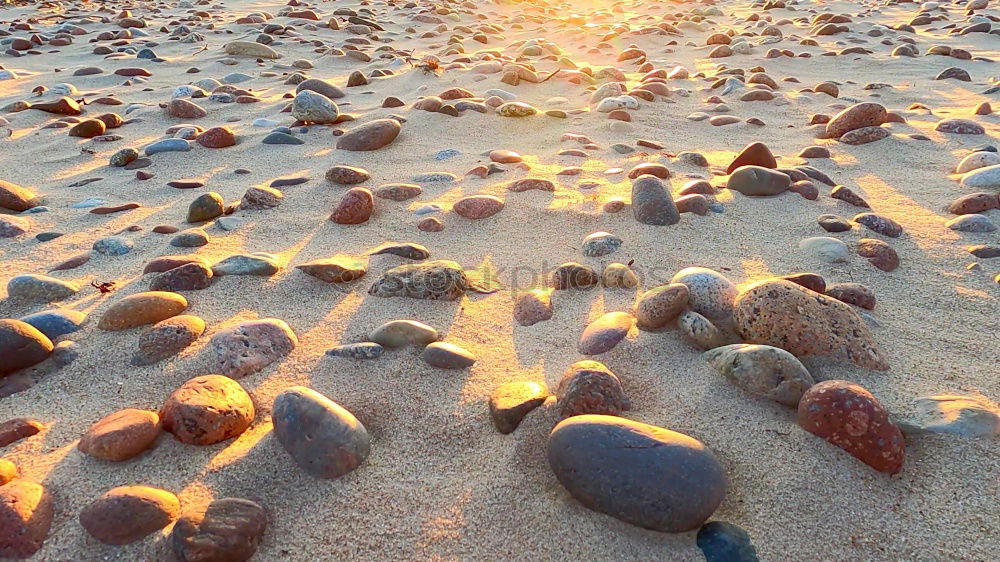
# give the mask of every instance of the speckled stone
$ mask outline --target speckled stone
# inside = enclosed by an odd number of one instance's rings
[[[620,380],[608,367],[596,361],[584,360],[570,365],[561,377],[556,393],[560,419],[585,414],[600,414],[616,416],[631,408],[631,403],[625,393]]]
[[[298,345],[298,339],[288,324],[281,320],[272,318],[245,321],[218,331],[210,340],[215,356],[215,367],[219,373],[234,379],[238,379],[259,371],[288,355]]]
[[[689,290],[687,286],[681,283],[666,284],[649,290],[640,295],[635,306],[635,315],[639,329],[650,331],[662,329],[675,319],[688,306],[689,298]]]
[[[853,219],[854,222],[865,226],[873,231],[886,236],[894,238],[901,236],[903,232],[903,228],[900,224],[886,216],[874,213],[859,213]]]
[[[643,224],[658,226],[673,225],[680,221],[680,215],[669,192],[660,178],[650,175],[642,175],[634,180],[632,186],[632,198],[631,205],[635,220]]]
[[[607,232],[596,232],[589,235],[584,239],[582,249],[583,254],[588,257],[598,257],[610,254],[618,250],[622,244],[622,239],[615,235]]]
[[[159,322],[144,331],[139,337],[138,348],[133,357],[133,364],[140,365],[149,365],[171,357],[188,347],[204,333],[206,326],[205,321],[194,315],[179,315]]]
[[[338,257],[320,259],[297,265],[296,268],[311,276],[328,283],[343,283],[353,281],[362,277],[367,273],[367,263],[363,260],[347,256],[336,256]]]
[[[724,340],[723,336],[716,326],[707,318],[696,312],[688,310],[679,316],[678,321],[678,327],[681,334],[692,343],[701,349],[706,350],[712,349],[724,344]]]
[[[345,344],[335,346],[324,353],[328,356],[355,359],[374,359],[380,357],[383,353],[385,348],[380,344],[372,342],[361,342],[357,343]]]
[[[799,357],[814,355],[848,359],[860,367],[872,370],[888,370],[889,364],[875,342],[863,319],[848,305],[830,297],[816,293],[787,280],[771,279],[754,284],[737,297],[733,316],[734,326],[737,332],[746,342],[780,347]]]
[[[839,138],[850,131],[864,127],[878,126],[886,121],[888,113],[885,107],[880,104],[871,102],[866,102],[853,105],[843,110],[831,119],[826,126],[826,138]]]
[[[878,471],[895,474],[902,470],[905,458],[905,442],[900,429],[890,420],[888,412],[869,391],[856,384],[840,380],[831,380],[816,384],[803,396],[798,406],[798,423],[804,429],[841,448]]]
[[[543,321],[551,319],[553,312],[550,293],[544,290],[531,290],[519,292],[515,298],[513,314],[515,321],[522,326],[530,326]]]
[[[780,348],[765,345],[743,344],[735,344],[714,348],[703,354],[702,358],[738,387],[753,395],[768,398],[787,406],[796,407],[805,391],[816,383],[808,371],[794,355]]]
[[[573,262],[569,262],[557,266],[549,275],[549,285],[557,290],[574,289],[586,288],[597,284],[600,280],[595,271],[588,266]]]
[[[220,498],[212,501],[204,512],[197,510],[185,512],[177,521],[170,535],[170,542],[174,552],[180,562],[244,562],[250,560],[255,553],[267,525],[267,515],[263,508],[249,500],[237,498]]]
[[[701,267],[688,267],[675,274],[671,280],[670,284],[682,284],[688,287],[688,298],[690,309],[711,319],[728,318],[732,313],[734,300],[738,293],[737,287],[723,275],[713,270]]]
[[[7,284],[7,292],[9,297],[37,303],[47,303],[66,299],[78,293],[80,289],[78,284],[47,276],[35,274],[25,274],[10,278]]]

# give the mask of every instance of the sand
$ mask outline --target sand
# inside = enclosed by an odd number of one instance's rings
[[[240,139],[234,148],[154,155],[149,182],[105,164],[123,146],[143,147],[179,122],[157,107],[178,84],[232,73],[288,72],[296,58],[314,61],[309,74],[343,86],[350,72],[386,66],[313,53],[313,45],[283,39],[280,61],[222,66],[222,45],[252,30],[232,23],[240,14],[281,9],[282,2],[228,0],[216,25],[233,35],[201,29],[205,43],[162,42],[154,50],[169,63],[95,57],[85,35],[55,53],[0,60],[21,78],[0,82],[0,105],[29,98],[33,86],[71,82],[80,89],[150,106],[128,115],[144,121],[114,131],[123,141],[99,144],[65,136],[65,129],[37,129],[52,117],[35,111],[8,114],[14,136],[0,141],[0,177],[42,193],[50,212],[30,216],[30,235],[0,242],[0,288],[14,275],[41,272],[133,224],[134,251],[116,259],[97,255],[81,268],[53,275],[82,283],[114,281],[118,290],[104,297],[89,287],[63,305],[92,314],[84,329],[65,338],[80,343],[81,357],[62,370],[46,362],[29,371],[38,384],[0,401],[0,419],[29,415],[47,425],[44,432],[0,451],[56,497],[55,521],[37,560],[169,560],[168,530],[125,547],[104,546],[86,534],[76,518],[82,508],[112,486],[143,483],[175,492],[186,510],[227,495],[254,499],[267,509],[270,521],[256,560],[701,560],[694,532],[672,535],[643,530],[584,508],[558,484],[545,460],[545,438],[555,419],[551,406],[535,410],[512,435],[499,435],[490,423],[486,400],[498,384],[518,379],[554,384],[578,355],[575,345],[589,318],[631,306],[634,291],[595,290],[555,294],[553,319],[525,328],[512,321],[513,285],[524,286],[561,262],[586,260],[593,266],[632,260],[645,288],[666,282],[678,269],[695,265],[716,268],[741,286],[768,276],[807,271],[868,285],[878,297],[873,332],[893,369],[875,374],[838,360],[804,360],[816,379],[849,379],[865,386],[895,415],[905,417],[921,395],[974,391],[1000,398],[997,260],[971,270],[967,244],[998,242],[995,234],[962,234],[945,229],[948,202],[969,191],[948,174],[969,149],[1000,138],[999,115],[977,116],[987,135],[944,135],[933,130],[940,117],[969,117],[983,95],[997,63],[922,55],[933,44],[947,44],[996,61],[1000,54],[995,34],[948,35],[941,22],[912,34],[922,56],[891,58],[891,47],[863,35],[875,24],[903,24],[917,14],[917,4],[805,2],[798,12],[771,10],[774,19],[799,17],[806,8],[849,14],[878,5],[881,9],[850,24],[854,33],[818,38],[820,48],[785,40],[776,47],[817,54],[853,45],[847,38],[862,37],[874,55],[763,59],[767,46],[726,59],[708,60],[704,38],[761,10],[743,1],[723,2],[719,25],[686,28],[673,47],[660,35],[622,35],[591,53],[614,21],[646,26],[693,4],[579,2],[556,8],[555,15],[579,14],[603,26],[555,25],[531,3],[477,3],[475,11],[506,30],[485,45],[466,40],[466,49],[505,49],[518,40],[546,37],[580,65],[617,66],[637,80],[636,68],[615,58],[631,42],[646,50],[655,67],[711,71],[717,64],[766,67],[790,105],[727,99],[734,115],[766,122],[718,127],[684,118],[706,107],[708,81],[679,81],[692,95],[643,105],[624,130],[612,130],[603,113],[509,119],[468,111],[459,118],[379,105],[390,94],[408,102],[458,85],[478,93],[500,87],[545,110],[554,96],[568,98],[562,109],[587,108],[588,91],[562,79],[512,87],[458,68],[432,74],[403,65],[394,76],[348,90],[346,110],[365,120],[396,113],[408,119],[398,140],[375,152],[337,152],[329,127],[311,127],[302,146],[265,146],[259,141],[270,129],[249,126],[259,116],[291,124],[282,76],[244,82],[264,100],[254,105],[209,103],[201,126],[231,125]],[[1000,460],[994,439],[923,436],[908,439],[906,467],[896,478],[880,474],[797,426],[791,409],[741,392],[700,359],[698,350],[673,332],[637,332],[600,359],[620,376],[634,404],[627,417],[694,436],[716,452],[732,484],[714,517],[746,529],[763,560],[989,560],[1000,545]],[[601,205],[611,197],[629,198],[630,180],[602,171],[647,161],[668,163],[676,191],[689,175],[711,178],[711,172],[662,155],[695,150],[723,169],[744,144],[764,141],[786,166],[804,162],[793,155],[810,144],[828,146],[834,158],[810,162],[902,224],[907,234],[892,243],[903,265],[887,274],[854,255],[844,264],[823,264],[797,250],[800,238],[824,235],[814,218],[828,212],[851,218],[857,210],[829,197],[825,185],[817,202],[790,193],[760,200],[720,191],[725,211],[659,228],[637,224],[629,212],[602,214]],[[230,276],[189,295],[189,312],[207,320],[208,332],[178,357],[147,367],[129,365],[140,330],[104,333],[95,327],[100,314],[119,298],[147,289],[141,267],[155,256],[186,253],[150,229],[160,223],[182,226],[189,201],[207,189],[235,202],[249,187],[296,174],[312,181],[284,189],[284,204],[272,211],[237,211],[247,222],[231,233],[208,225],[211,243],[192,252],[214,262],[238,251],[278,254],[286,268],[271,278]],[[100,462],[77,451],[76,442],[93,422],[121,407],[157,409],[174,388],[209,369],[208,340],[225,322],[260,317],[283,318],[300,337],[290,357],[241,381],[259,408],[253,427],[236,440],[206,447],[183,445],[164,433],[152,450],[124,464]],[[470,269],[487,262],[498,269],[504,289],[491,295],[470,294],[456,303],[377,298],[365,292],[376,274],[405,260],[390,255],[371,258],[369,276],[346,286],[327,285],[294,269],[298,263],[336,254],[361,254],[385,241],[415,242]],[[277,393],[292,385],[308,385],[352,411],[372,434],[372,454],[361,468],[334,482],[313,479],[296,466],[271,434],[270,405]],[[366,186],[410,180],[417,172],[448,171],[461,176],[493,149],[515,149],[532,169],[427,186],[422,197],[402,204],[379,200],[371,222],[350,228],[326,220],[344,189],[323,181],[324,170],[339,163],[363,167],[373,175]],[[440,371],[421,362],[416,350],[394,351],[368,362],[324,356],[334,344],[362,341],[373,327],[394,318],[418,318],[479,357],[468,371]],[[807,117],[851,102],[796,91],[828,79],[841,81],[841,96],[882,103],[909,121],[889,126],[893,137],[860,147],[812,139]],[[440,234],[417,231],[414,208],[477,193],[500,195],[507,207],[491,220],[471,221],[446,213]],[[454,31],[420,39],[436,25],[410,21],[402,4],[372,3],[396,48],[437,55]],[[579,249],[584,236],[603,229],[623,237],[623,249],[605,258],[584,259]],[[72,77],[70,70],[95,64],[107,70],[140,65],[154,72],[149,82],[123,87],[117,75]],[[68,206],[94,195],[114,204],[139,200],[141,209],[100,217]],[[505,193],[504,182],[529,175],[557,181],[556,192]],[[586,134],[602,147],[585,160],[556,155],[579,144],[559,140],[567,132]],[[607,147],[646,138],[664,143],[665,150],[618,155]],[[973,83],[931,80],[950,65],[969,70]],[[3,301],[0,317],[18,317],[47,308]],[[178,178],[203,178],[204,190],[174,190],[164,184]],[[339,45],[347,34],[322,28],[302,35]],[[4,21],[52,10],[14,6],[0,11]],[[359,2],[313,3],[323,15]],[[32,235],[55,229],[67,234],[41,245]],[[785,35],[809,36],[809,25],[787,25]],[[836,236],[850,243],[871,233],[856,229]],[[563,166],[583,166],[582,176],[555,176]],[[442,162],[433,157],[447,147],[462,153]],[[188,11],[171,1],[165,12],[178,18]],[[79,188],[68,185],[90,176],[104,179]],[[892,89],[862,90],[868,82],[889,83]],[[955,22],[963,9],[944,3]],[[915,102],[932,108],[905,112]]]

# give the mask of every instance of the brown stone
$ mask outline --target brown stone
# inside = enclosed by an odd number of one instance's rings
[[[866,257],[871,264],[883,271],[890,272],[894,270],[899,266],[900,262],[898,255],[894,249],[884,241],[876,239],[862,239],[858,241],[857,252],[859,256]]]
[[[206,326],[205,322],[199,317],[191,315],[179,315],[159,322],[144,331],[139,337],[138,348],[133,358],[133,364],[140,365],[149,365],[171,357],[188,347],[204,333]]]
[[[0,424],[0,447],[4,447],[21,440],[35,435],[44,429],[44,425],[36,419],[23,418],[12,418]]]
[[[962,196],[951,203],[948,208],[948,211],[953,214],[960,215],[981,213],[985,211],[1000,208],[1000,198],[995,194],[980,192]]]
[[[234,132],[228,127],[220,126],[208,129],[197,137],[196,142],[202,146],[208,148],[218,149],[236,145],[236,138]]]
[[[176,293],[159,291],[150,291],[127,296],[114,304],[105,311],[98,324],[99,329],[111,331],[123,330],[143,325],[155,323],[178,314],[187,308],[187,301],[183,296]]]
[[[825,294],[838,300],[845,303],[861,307],[872,311],[876,305],[876,298],[870,289],[866,286],[858,283],[848,282],[836,283],[828,286]]]
[[[0,487],[0,557],[24,559],[33,556],[42,546],[49,532],[54,512],[52,496],[39,484],[21,479],[17,479]]]
[[[773,169],[777,167],[777,161],[767,146],[760,142],[755,142],[744,147],[736,157],[732,161],[727,168],[726,173],[730,174],[741,166],[750,165]]]
[[[504,202],[497,197],[490,195],[471,195],[462,198],[455,202],[453,206],[455,213],[463,217],[474,220],[487,218],[500,212],[504,207]]]
[[[6,181],[0,180],[0,208],[18,212],[22,212],[39,205],[40,201],[39,197],[29,190],[15,184]]]
[[[887,109],[880,104],[871,102],[864,102],[850,106],[836,115],[827,123],[826,134],[828,138],[839,138],[848,132],[865,127],[876,127],[885,122],[887,115]]]
[[[213,272],[210,267],[202,263],[195,262],[178,266],[155,276],[150,283],[150,291],[188,291],[205,289],[211,285]]]
[[[79,521],[89,534],[102,543],[113,545],[123,545],[135,542],[167,526],[179,515],[180,507],[178,498],[168,491],[144,486],[121,486],[110,490],[82,510],[79,516]]]
[[[223,498],[212,501],[204,512],[193,511],[185,513],[176,523],[170,535],[170,539],[173,550],[180,562],[244,562],[251,559],[255,553],[267,525],[267,516],[263,509],[257,504],[249,500],[237,498]]]
[[[227,377],[219,375],[204,375],[189,380],[171,394],[160,411],[160,415],[164,430],[173,434],[177,440],[187,444],[202,445],[209,445],[239,436],[251,425],[255,414],[254,405],[251,398],[239,383]]]
[[[491,418],[497,430],[503,434],[508,434],[514,431],[528,413],[544,403],[549,394],[543,386],[537,383],[528,381],[506,382],[497,388],[491,395],[489,405]]]
[[[556,393],[560,419],[587,414],[594,414],[620,416],[623,411],[630,409],[631,405],[622,387],[620,379],[603,364],[595,361],[583,360],[569,366],[560,380]]]
[[[369,220],[374,210],[374,200],[372,192],[365,188],[355,187],[350,189],[345,193],[337,207],[330,216],[330,220],[340,224],[350,225],[361,224]]]
[[[150,447],[160,433],[159,418],[156,412],[134,409],[125,409],[113,413],[103,418],[90,427],[78,443],[78,448],[81,452],[100,459],[111,461],[124,461],[136,456]]]

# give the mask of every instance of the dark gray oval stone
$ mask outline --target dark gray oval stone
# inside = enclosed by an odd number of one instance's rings
[[[365,461],[370,451],[370,439],[366,428],[351,413],[323,395],[306,387],[296,386],[287,389],[277,396],[273,404],[272,417],[275,436],[300,467],[316,478],[336,479],[352,471]]]

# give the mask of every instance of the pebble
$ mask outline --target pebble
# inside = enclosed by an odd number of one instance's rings
[[[204,375],[190,379],[174,391],[167,399],[159,413],[164,430],[173,434],[176,440],[190,445],[211,445],[239,436],[250,426],[256,413],[252,399],[239,383],[226,376],[216,375]]]
[[[689,306],[689,290],[687,285],[680,283],[671,283],[657,287],[641,294],[636,303],[634,312],[637,324],[640,329],[647,331],[655,331],[665,327],[674,320]]]
[[[736,169],[729,177],[726,187],[748,196],[760,196],[777,195],[788,190],[791,184],[789,176],[783,173],[759,166],[748,165]]]
[[[719,521],[712,521],[702,526],[697,535],[696,542],[708,562],[758,562],[759,558],[749,536],[742,528],[730,523]]]
[[[598,414],[618,416],[624,411],[631,409],[631,402],[627,396],[617,375],[601,363],[589,359],[571,364],[563,374],[557,388],[556,395],[560,419],[587,414]]]
[[[191,150],[191,143],[187,140],[179,138],[170,138],[157,141],[145,147],[144,152],[148,157],[158,153],[175,152],[186,152]]]
[[[45,426],[40,422],[34,419],[28,418],[12,418],[0,424],[0,447],[5,447],[12,444],[37,434],[45,429]]]
[[[199,247],[207,245],[209,242],[208,234],[201,228],[191,228],[180,232],[170,240],[170,245],[176,247]]]
[[[422,360],[433,367],[444,369],[464,369],[470,367],[475,363],[477,359],[475,355],[459,346],[448,342],[435,341],[427,345],[421,354]]]
[[[102,543],[112,545],[124,545],[133,543],[167,526],[177,518],[180,512],[179,500],[174,494],[164,490],[145,486],[121,486],[107,491],[99,498],[83,508],[79,515],[79,522],[90,535]]]
[[[337,104],[332,100],[322,94],[309,90],[302,90],[297,93],[292,104],[292,115],[298,120],[306,123],[325,124],[332,124],[338,122],[339,112]]]
[[[891,420],[887,411],[869,391],[856,384],[840,380],[831,380],[817,383],[805,393],[798,406],[797,423],[804,429],[843,449],[853,456],[880,472],[896,474],[902,470],[905,458],[905,443],[901,431]]]
[[[179,315],[158,322],[144,331],[139,337],[138,348],[133,358],[133,364],[140,365],[150,365],[171,357],[186,349],[204,333],[206,326],[205,322],[199,317],[191,315]]]
[[[709,350],[723,345],[724,340],[723,336],[716,326],[709,319],[693,311],[689,310],[684,312],[679,316],[677,321],[679,330],[683,336],[700,349],[705,350]]]
[[[787,406],[796,407],[803,395],[815,382],[809,372],[795,356],[780,348],[764,345],[736,344],[713,348],[702,355],[703,359],[738,387],[750,394],[770,399]]]
[[[120,462],[133,458],[149,448],[160,434],[159,416],[156,412],[134,409],[124,409],[105,416],[90,427],[77,444],[77,448],[83,453],[102,460]]]
[[[476,220],[487,218],[499,213],[504,207],[504,202],[500,198],[490,195],[472,195],[463,197],[456,201],[453,206],[455,213],[465,218]]]
[[[0,207],[11,211],[20,212],[26,211],[41,204],[41,198],[31,191],[16,184],[4,180],[0,180]]]
[[[77,284],[60,280],[49,276],[33,274],[28,274],[11,277],[7,284],[8,296],[26,301],[47,303],[66,299],[78,293],[80,289]]]
[[[189,206],[186,219],[188,223],[194,223],[208,221],[220,216],[225,212],[225,203],[220,194],[213,192],[209,192],[201,195],[194,200]]]
[[[102,316],[98,324],[98,328],[108,331],[118,331],[149,324],[153,324],[179,314],[187,308],[187,301],[182,295],[170,292],[153,291],[138,293],[124,297],[109,307]]]
[[[799,241],[799,248],[807,254],[827,263],[833,263],[846,262],[849,255],[849,249],[845,243],[835,238],[829,237],[809,237]]]
[[[339,185],[352,185],[362,183],[370,179],[370,175],[368,171],[357,167],[342,165],[331,167],[325,174],[326,180]]]
[[[737,297],[733,317],[735,330],[745,342],[781,347],[797,357],[812,356],[829,356],[848,360],[865,369],[883,371],[888,369],[889,365],[863,320],[850,306],[830,297],[818,294],[788,280],[770,279],[752,285]]]
[[[397,138],[401,130],[400,122],[394,119],[377,119],[352,129],[337,139],[336,149],[351,151],[372,151],[385,147]]]
[[[681,284],[686,286],[688,290],[688,304],[690,309],[709,318],[716,319],[729,317],[732,313],[734,300],[738,293],[737,287],[723,275],[711,269],[700,267],[690,267],[681,270],[671,278],[670,284]]]
[[[859,213],[852,220],[857,223],[866,226],[871,230],[880,234],[893,238],[897,238],[902,235],[903,229],[901,225],[895,221],[883,215],[872,213]]]
[[[818,224],[825,230],[833,233],[850,231],[852,227],[851,223],[845,219],[839,216],[830,214],[827,214],[817,217]]]
[[[643,175],[635,179],[632,184],[632,205],[633,216],[637,222],[648,225],[661,226],[676,224],[680,219],[680,214],[676,207],[670,194],[659,177],[649,175]]]
[[[415,320],[393,320],[382,324],[371,332],[368,339],[387,348],[399,348],[412,345],[422,347],[439,340],[438,332],[432,327]]]
[[[211,339],[211,343],[216,371],[235,380],[257,372],[288,355],[298,344],[298,339],[290,327],[282,320],[271,318],[246,321],[219,330]]]
[[[489,407],[491,418],[496,429],[502,434],[512,433],[520,424],[526,415],[544,403],[549,395],[546,389],[540,384],[530,381],[515,381],[502,384],[496,388],[490,396]]]
[[[212,271],[215,276],[235,275],[272,276],[280,270],[281,266],[276,256],[260,252],[249,254],[238,254],[230,256],[212,265]]]
[[[720,505],[726,494],[728,483],[724,470],[712,451],[694,438],[663,428],[607,415],[586,415],[564,419],[552,431],[548,439],[547,452],[549,464],[560,483],[570,494],[588,508],[643,528],[664,532],[684,532],[699,528]]]
[[[610,263],[605,268],[601,276],[601,283],[604,288],[625,289],[633,289],[637,287],[639,283],[638,277],[636,275],[627,264],[617,263]]]
[[[353,257],[340,256],[332,258],[320,259],[297,265],[296,268],[309,275],[328,283],[343,283],[356,280],[367,274],[367,265],[364,261]]]
[[[369,220],[374,210],[374,196],[370,190],[360,187],[353,187],[346,192],[341,199],[337,207],[330,216],[330,220],[338,224],[347,225],[353,225],[365,223]]]
[[[275,436],[299,467],[315,478],[336,479],[358,468],[367,458],[370,452],[370,438],[365,426],[348,411],[316,391],[300,386],[293,386],[283,391],[275,398],[272,409],[273,430]]]
[[[990,218],[985,215],[979,214],[967,214],[949,220],[945,223],[945,227],[955,231],[971,233],[989,233],[997,230],[997,226]]]
[[[376,343],[370,342],[363,342],[359,343],[347,344],[336,346],[326,351],[326,355],[335,357],[339,357],[355,359],[374,359],[380,357],[384,351],[384,347]]]
[[[888,244],[882,240],[872,239],[859,239],[857,246],[857,252],[859,256],[867,258],[870,263],[879,269],[886,272],[891,272],[898,268],[900,260],[895,250]]]
[[[622,246],[622,239],[612,234],[605,232],[596,232],[589,235],[584,239],[582,247],[582,253],[588,257],[598,257],[607,255],[615,252]]]
[[[964,174],[961,179],[961,184],[966,187],[973,188],[1000,188],[1000,164],[997,164],[972,170]]]
[[[249,560],[254,556],[267,526],[267,516],[263,508],[255,502],[246,499],[227,497],[213,500],[204,511],[187,511],[177,520],[170,534],[170,543],[174,553],[180,562],[241,562]]]
[[[28,323],[12,319],[0,319],[0,378],[24,368],[30,367],[46,359],[51,353],[53,349],[53,342],[40,331]]]
[[[98,253],[107,256],[122,256],[128,253],[132,250],[134,243],[129,239],[119,236],[110,236],[96,240],[91,248]]]
[[[55,340],[59,337],[78,331],[83,325],[87,318],[87,314],[76,310],[64,308],[40,312],[21,317],[21,321],[32,326],[51,340]]]
[[[887,121],[888,113],[885,107],[880,104],[872,102],[865,102],[855,104],[843,110],[832,118],[826,125],[826,138],[840,138],[848,132],[865,127],[877,127]]]
[[[42,485],[22,479],[16,479],[0,487],[0,520],[3,524],[0,528],[0,557],[21,559],[30,558],[41,549],[50,529],[54,512],[54,504],[53,497]]]
[[[598,355],[608,352],[624,339],[633,324],[634,320],[630,314],[625,312],[611,312],[603,315],[589,324],[582,334],[578,343],[578,352],[584,355]]]

